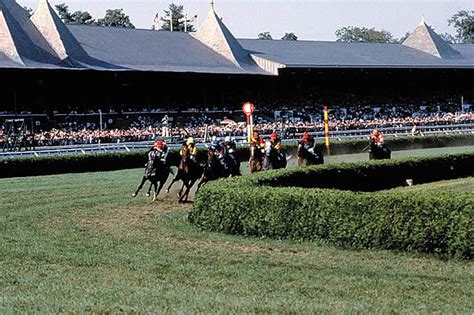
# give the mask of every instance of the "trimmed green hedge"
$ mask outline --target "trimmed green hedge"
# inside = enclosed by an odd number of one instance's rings
[[[406,170],[413,166],[426,169],[447,162],[456,168],[461,164],[470,162],[471,167],[464,175],[460,172],[442,173],[447,179],[462,176],[473,176],[474,154],[457,155],[428,158],[406,159],[402,161],[385,161],[377,163],[360,163],[355,165],[325,166],[316,166],[292,171],[280,170],[261,173],[247,177],[222,180],[210,183],[203,188],[196,197],[189,218],[190,222],[204,229],[234,234],[275,238],[285,238],[297,240],[318,240],[346,247],[357,248],[373,248],[418,251],[471,259],[474,248],[474,195],[465,193],[441,192],[410,192],[390,191],[360,192],[325,189],[290,187],[281,187],[283,182],[286,186],[291,186],[297,177],[302,176],[306,178],[303,183],[313,176],[319,177],[321,172],[339,178],[333,180],[333,188],[337,188],[337,181],[342,185],[338,188],[347,188],[346,182],[354,180],[352,176],[346,177],[347,172],[355,174],[357,178],[373,182],[385,181],[384,176],[375,177],[370,164],[374,165],[378,172],[394,172],[390,168],[396,166]],[[393,187],[402,183],[394,181],[389,186]],[[304,185],[315,187],[319,185]]]
[[[146,162],[146,157],[144,152],[135,152],[133,153],[114,153],[83,155],[48,157],[30,158],[8,159],[0,160],[0,178],[43,175],[67,173],[74,173],[100,171],[107,171],[142,167]],[[474,145],[474,135],[456,135],[454,136],[438,136],[394,138],[387,140],[387,143],[392,150],[463,145]],[[367,145],[367,141],[363,140],[348,141],[334,142],[332,145],[331,154],[360,153]],[[239,148],[237,154],[238,158],[242,161],[248,160],[249,154],[247,148]],[[170,151],[170,158],[173,165],[178,165],[179,161],[179,156],[177,150]],[[295,145],[286,145],[289,154],[295,155]],[[204,150],[200,150],[199,159],[203,161],[207,158]]]

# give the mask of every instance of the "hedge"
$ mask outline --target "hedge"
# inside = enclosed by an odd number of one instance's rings
[[[389,191],[361,192],[314,188],[286,187],[292,184],[288,179],[303,176],[319,176],[318,172],[330,174],[339,178],[333,181],[333,188],[346,188],[347,184],[342,181],[355,179],[346,176],[349,169],[354,174],[369,181],[384,180],[372,176],[373,169],[368,167],[370,163],[360,163],[350,168],[346,165],[336,166],[318,166],[294,170],[295,175],[291,175],[287,170],[271,171],[242,178],[227,179],[209,183],[197,194],[189,218],[190,222],[206,230],[223,232],[233,234],[282,239],[305,240],[317,240],[341,246],[359,249],[364,248],[371,248],[417,251],[467,259],[472,259],[474,244],[474,195],[466,193],[442,192],[411,192]],[[459,176],[473,175],[474,153],[433,158],[406,159],[402,161],[385,161],[381,163],[373,163],[379,172],[394,172],[390,167],[398,166],[400,171],[414,165],[426,169],[447,162],[455,168],[464,163],[471,162],[471,167],[465,174],[455,171],[451,174],[443,172],[447,179]],[[339,180],[340,186],[335,185]]]
[[[146,156],[144,152],[134,152],[132,153],[113,153],[82,155],[76,155],[30,158],[6,159],[0,160],[0,178],[43,175],[67,173],[75,173],[99,171],[107,171],[142,167],[146,162]],[[386,141],[388,145],[392,150],[463,145],[474,145],[474,135],[456,135],[454,136],[437,136],[393,138]],[[363,140],[334,142],[332,145],[331,154],[360,153],[367,145],[367,141]],[[239,148],[237,153],[238,157],[241,161],[248,160],[249,151],[245,148]],[[173,165],[179,164],[179,156],[177,151],[173,150],[170,154],[170,158]],[[285,146],[289,154],[295,155],[295,144]],[[198,159],[205,160],[205,151],[201,150]]]

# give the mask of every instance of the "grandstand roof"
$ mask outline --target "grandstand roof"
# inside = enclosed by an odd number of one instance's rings
[[[197,33],[192,35],[188,33],[73,25],[64,25],[46,0],[41,0],[38,8],[30,19],[25,11],[13,0],[0,0],[0,68],[59,69],[85,69],[117,71],[184,72],[228,74],[278,75],[281,68],[468,68],[474,69],[474,45],[448,45],[423,20],[408,39],[402,44],[348,43],[320,41],[296,41],[236,39],[217,15],[213,8]]]

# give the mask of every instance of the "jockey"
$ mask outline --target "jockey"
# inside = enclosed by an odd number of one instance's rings
[[[195,145],[194,139],[193,137],[189,137],[186,142],[183,146],[187,146],[190,159],[196,161],[197,152],[198,152],[197,148]],[[183,153],[183,149],[180,150],[180,154],[182,157]]]
[[[300,143],[302,144],[305,149],[309,152],[313,154],[317,154],[316,151],[316,142],[314,138],[306,131],[304,133]]]
[[[237,151],[236,144],[230,136],[226,136],[224,140],[224,147],[226,151],[226,153],[231,160],[234,165],[238,166],[238,164],[239,164],[235,155],[236,151]]]
[[[372,144],[376,145],[381,146],[384,144],[384,138],[382,134],[376,129],[374,129],[371,134],[370,136],[370,140]]]
[[[227,153],[232,154],[234,154],[236,151],[236,145],[234,141],[232,140],[230,136],[226,136],[224,140],[224,145],[226,149]]]
[[[164,141],[160,139],[156,141],[154,145],[154,148],[157,152],[157,156],[160,160],[161,162],[166,163],[166,161],[169,151],[168,147]]]
[[[276,132],[273,132],[270,137],[270,141],[271,141],[273,147],[279,152],[282,146],[281,140]]]
[[[263,149],[265,142],[263,138],[261,138],[258,132],[254,132],[250,142],[255,144],[257,148]]]

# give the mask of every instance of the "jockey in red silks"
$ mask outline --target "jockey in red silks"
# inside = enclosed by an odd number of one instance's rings
[[[316,153],[316,142],[314,138],[306,131],[307,132],[304,132],[303,136],[301,139],[300,144],[303,145],[304,148],[311,153],[314,154]]]
[[[372,143],[380,146],[384,144],[384,138],[382,134],[376,129],[374,130],[373,130],[370,136],[371,140]]]
[[[168,147],[164,141],[165,140],[158,139],[154,144],[154,150],[158,151],[157,152],[157,155],[159,158],[161,162],[166,163],[166,161],[169,151]]]

